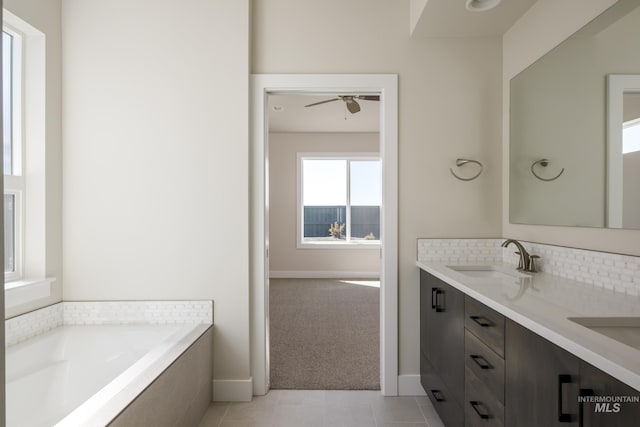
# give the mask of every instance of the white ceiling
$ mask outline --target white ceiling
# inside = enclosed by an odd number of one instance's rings
[[[361,108],[359,112],[351,114],[347,109],[344,101],[339,100],[311,107],[305,107],[305,105],[337,97],[333,94],[269,94],[268,99],[268,120],[270,132],[379,132],[380,102],[363,100],[357,100]],[[281,107],[283,111],[275,111],[274,107]],[[349,95],[358,95],[351,92]]]
[[[537,0],[502,0],[500,4],[494,8],[483,12],[471,12],[465,9],[466,0],[428,0],[414,29],[411,37],[469,37],[502,36]]]

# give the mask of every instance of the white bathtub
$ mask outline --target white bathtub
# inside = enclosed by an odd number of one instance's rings
[[[6,348],[6,392],[7,426],[99,426],[109,424],[211,326],[201,324],[184,324],[180,325],[139,325],[63,326]]]

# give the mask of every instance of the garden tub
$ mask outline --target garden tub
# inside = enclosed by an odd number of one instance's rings
[[[61,325],[17,343],[6,347],[6,392],[7,426],[80,426],[127,425],[126,419],[135,425],[140,419],[150,423],[153,416],[159,417],[158,425],[184,422],[186,415],[170,404],[179,392],[183,409],[187,404],[193,410],[195,405],[203,413],[211,399],[211,323],[139,324],[103,324]],[[161,390],[162,381],[157,381],[164,375],[172,375],[171,390]],[[145,394],[153,393],[154,405],[145,404]],[[176,380],[183,383],[184,390],[175,390]],[[157,398],[166,394],[167,405]],[[178,359],[188,359],[182,363],[177,363]]]

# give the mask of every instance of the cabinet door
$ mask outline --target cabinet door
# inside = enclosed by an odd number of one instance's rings
[[[605,402],[599,403],[587,402],[581,404],[581,414],[584,427],[624,427],[640,424],[640,403],[624,402]],[[581,360],[580,367],[580,395],[612,398],[618,397],[636,399],[640,396],[640,392],[624,384],[602,371]]]
[[[441,386],[436,370],[433,364],[434,362],[432,353],[437,346],[434,333],[435,329],[431,311],[431,298],[430,287],[426,277],[427,273],[420,269],[421,278],[420,276],[420,365],[421,383],[428,396],[431,390],[438,390]],[[435,398],[430,396],[432,400]]]
[[[507,320],[506,327],[505,360],[505,425],[512,427],[523,426],[537,427],[542,426],[578,426],[578,397],[579,359],[559,347],[512,321]]]
[[[455,396],[456,400],[461,403],[464,399],[464,294],[432,275],[421,270],[421,348],[432,367]]]
[[[439,399],[437,392],[443,387],[439,377],[440,361],[439,353],[440,343],[440,338],[437,332],[437,319],[434,318],[435,312],[432,307],[432,281],[429,274],[420,269],[420,344],[421,358],[420,369],[422,386],[432,401]],[[436,397],[432,396],[432,391],[435,391]]]
[[[464,399],[464,294],[432,275],[421,270],[420,293],[421,310],[420,317],[421,381],[424,389],[444,422],[448,426],[462,426],[464,422],[464,413],[462,409],[462,403]]]
[[[444,297],[443,285],[446,285],[434,276],[422,270],[421,271],[421,284],[420,288],[421,308],[421,348],[434,370],[439,373],[442,365],[442,342],[441,309],[439,304],[442,304]]]
[[[438,320],[438,326],[441,337],[441,378],[455,398],[461,405],[464,401],[465,367],[465,346],[464,323],[464,309],[465,303],[464,294],[460,291],[441,281],[441,292],[438,303],[441,311],[435,313]]]
[[[428,273],[420,269],[420,344],[421,354],[428,359],[431,364],[433,364],[431,356],[431,348],[433,345],[433,332],[430,327],[432,326],[431,299],[430,289],[427,277]]]

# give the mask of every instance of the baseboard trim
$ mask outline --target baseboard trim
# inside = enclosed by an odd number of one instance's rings
[[[421,379],[420,375],[398,375],[398,394],[401,396],[423,396],[427,394],[422,387],[421,383]]]
[[[252,400],[253,392],[253,383],[252,378],[242,380],[213,380],[213,401],[222,402],[248,402]]]
[[[375,272],[361,272],[327,271],[270,271],[270,278],[299,278],[322,279],[379,279],[381,273]]]

